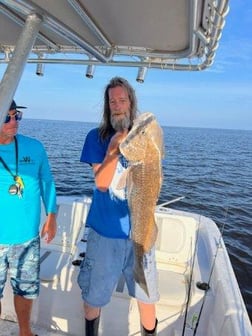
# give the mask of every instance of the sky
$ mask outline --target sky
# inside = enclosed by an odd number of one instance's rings
[[[137,68],[96,67],[94,78],[90,80],[85,77],[86,67],[79,65],[46,65],[43,77],[35,76],[36,65],[32,64],[27,65],[15,95],[16,103],[29,107],[25,112],[25,118],[65,120],[92,122],[99,122],[102,114],[104,88],[112,77],[121,76],[127,79],[135,89],[138,101],[138,107],[141,112],[153,112],[162,126],[214,128],[252,130],[252,36],[251,32],[252,20],[252,0],[230,0],[230,10],[226,18],[226,22],[215,58],[213,66],[206,70],[198,72],[178,72],[167,70],[148,69],[144,84],[136,83]],[[0,79],[4,73],[6,66],[0,63]]]

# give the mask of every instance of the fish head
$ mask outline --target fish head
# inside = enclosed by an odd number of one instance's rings
[[[161,127],[158,124],[154,115],[154,114],[147,112],[138,116],[135,120],[132,128],[125,139],[121,143],[119,147],[120,151],[125,158],[130,162],[134,164],[140,161],[145,157],[148,146],[152,145],[157,146],[161,153],[163,150],[163,136]]]

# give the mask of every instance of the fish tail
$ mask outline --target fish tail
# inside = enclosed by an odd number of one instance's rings
[[[134,274],[135,280],[148,296],[149,298],[149,293],[148,288],[145,277],[144,271],[142,270],[140,275],[139,272],[134,272]]]
[[[134,269],[134,278],[135,280],[148,296],[149,298],[149,293],[147,284],[144,271],[143,254],[141,253],[137,258]]]

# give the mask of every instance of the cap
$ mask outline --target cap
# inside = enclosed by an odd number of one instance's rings
[[[13,100],[10,106],[9,110],[13,110],[21,108],[25,108],[24,109],[28,107],[21,106],[17,106],[14,100]]]

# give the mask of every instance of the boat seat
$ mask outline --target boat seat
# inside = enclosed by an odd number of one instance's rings
[[[188,294],[189,281],[195,248],[198,225],[197,221],[194,218],[190,217],[166,214],[162,213],[156,213],[155,215],[158,228],[158,235],[156,243],[156,258],[159,277],[160,303],[175,307],[176,305],[181,310],[186,303]]]
[[[172,307],[174,311],[180,312],[186,304],[188,295],[188,286],[195,247],[198,224],[194,218],[184,216],[172,215],[165,213],[156,213],[155,215],[158,228],[158,235],[156,243],[156,257],[159,281],[160,303]],[[113,294],[114,296],[127,297],[128,294],[124,279],[122,275]]]
[[[60,277],[60,274],[63,268],[71,264],[72,259],[77,247],[77,242],[80,240],[84,233],[86,217],[90,206],[90,198],[85,198],[82,200],[61,202],[57,210],[57,216],[56,218],[58,227],[56,235],[52,242],[48,245],[42,238],[41,240],[40,269],[40,277],[42,281],[52,281]],[[45,214],[43,209],[41,216],[41,225],[43,225],[45,218]]]
[[[160,213],[156,213],[155,217],[158,228],[158,234],[156,242],[156,259],[160,268],[184,274],[190,272],[190,266],[194,255],[198,225],[197,221],[194,218],[190,217]]]
[[[50,282],[60,278],[60,275],[63,268],[68,266],[69,262],[71,256],[67,253],[60,252],[58,251],[45,249],[41,248],[40,257],[40,278],[42,282]]]
[[[80,235],[80,231],[84,231],[86,218],[89,210],[90,204],[90,198],[84,198],[84,199],[73,201],[67,201],[63,202],[58,205],[57,214],[56,221],[57,219],[57,232],[55,237],[49,245],[44,242],[42,238],[41,242],[41,246],[48,249],[48,245],[52,249],[59,251],[72,253],[76,246],[77,240]],[[45,214],[44,209],[42,206],[41,217],[41,225],[43,225],[45,218]]]
[[[159,270],[158,273],[159,286],[160,298],[159,303],[162,304],[174,307],[179,307],[179,311],[186,303],[188,290],[188,282],[183,274],[170,271]]]

